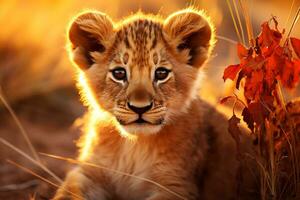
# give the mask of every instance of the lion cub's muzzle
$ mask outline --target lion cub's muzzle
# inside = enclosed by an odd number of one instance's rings
[[[139,118],[133,123],[146,123],[148,122],[143,119],[143,114],[150,110],[153,106],[153,103],[152,102],[148,105],[140,107],[134,106],[136,105],[131,105],[130,101],[129,103],[128,101],[128,108],[137,114],[138,114]]]
[[[162,106],[155,106],[153,102],[152,101],[146,104],[140,104],[136,105],[129,101],[126,106],[122,108],[127,110],[127,114],[123,120],[119,117],[117,117],[117,118],[122,125],[135,124],[146,124],[159,125],[163,123],[163,121],[165,109],[162,108]]]
[[[118,104],[114,110],[114,114],[121,125],[138,125],[136,126],[143,125],[160,125],[164,122],[164,118],[166,110],[166,107],[161,104],[159,104],[155,101],[151,99],[151,102],[150,100],[143,103],[134,101],[130,101],[130,99],[128,99],[127,103],[122,105]]]

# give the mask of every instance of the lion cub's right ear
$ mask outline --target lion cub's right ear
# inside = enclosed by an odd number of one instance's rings
[[[73,61],[82,69],[88,69],[93,63],[94,65],[94,60],[91,54],[93,52],[97,52],[103,54],[107,52],[108,48],[112,45],[114,34],[114,29],[112,20],[106,15],[102,13],[98,12],[89,12],[78,15],[75,19],[71,24],[68,32],[68,36],[70,44],[70,51]]]
[[[183,61],[192,66],[197,67],[201,67],[204,62],[206,61],[210,54],[214,43],[214,28],[208,17],[207,17],[203,11],[192,8],[187,8],[172,14],[166,19],[163,26],[164,32],[166,36],[167,42],[176,49],[176,51]]]

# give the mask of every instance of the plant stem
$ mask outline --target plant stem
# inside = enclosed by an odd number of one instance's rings
[[[240,15],[238,10],[237,5],[235,0],[232,0],[233,2],[234,7],[236,15],[238,20],[239,26],[241,32],[242,40],[243,44],[245,44],[245,40],[244,31],[241,20]]]
[[[286,113],[287,113],[285,100],[282,92],[280,81],[278,79],[278,83],[276,85],[276,89],[278,96],[279,94],[280,101],[281,102],[279,102],[282,108],[285,112]]]
[[[232,18],[235,29],[238,37],[239,42],[242,42],[242,39],[239,31],[235,17],[230,3],[229,0],[226,0],[230,13]]]
[[[287,42],[289,37],[290,37],[291,34],[293,29],[294,29],[295,25],[299,18],[300,11],[300,7],[299,7],[293,20],[293,22],[289,31],[287,35],[287,37],[286,42]]]
[[[253,37],[254,39],[253,33],[253,29],[251,21],[249,14],[248,7],[246,2],[242,0],[238,0],[241,8],[242,8],[243,14],[245,20],[246,26],[248,37],[249,42],[250,46],[254,46],[254,44]]]
[[[277,182],[276,179],[276,172],[275,159],[274,144],[273,131],[271,126],[270,128],[270,124],[266,119],[265,123],[266,129],[266,134],[268,141],[269,152],[270,166],[270,176],[271,188],[270,188],[272,199],[274,199],[275,200],[277,196],[276,191]]]
[[[285,27],[287,27],[287,25],[290,19],[292,12],[295,2],[295,0],[293,0],[290,8],[289,14],[285,23]]]

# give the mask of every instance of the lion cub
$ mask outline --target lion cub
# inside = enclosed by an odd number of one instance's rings
[[[78,70],[78,82],[84,101],[89,105],[90,110],[85,119],[86,131],[80,142],[81,150],[80,161],[91,163],[100,167],[91,166],[83,164],[68,173],[65,181],[54,198],[55,200],[70,199],[105,200],[115,199],[132,200],[168,200],[185,199],[189,200],[204,199],[235,199],[237,188],[236,177],[239,165],[236,159],[235,144],[227,130],[227,120],[212,107],[198,97],[198,90],[202,73],[201,67],[210,55],[214,42],[214,29],[208,17],[201,11],[189,8],[175,13],[165,19],[155,16],[138,13],[118,23],[114,23],[107,15],[99,12],[87,12],[79,15],[71,23],[68,33],[71,57]]]

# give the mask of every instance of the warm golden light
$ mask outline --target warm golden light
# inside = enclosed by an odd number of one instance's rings
[[[89,157],[89,156],[96,141],[98,141],[98,137],[95,124],[96,124],[97,120],[97,117],[92,117],[97,115],[96,111],[94,114],[93,112],[89,120],[87,120],[88,123],[84,130],[85,134],[83,138],[79,141],[79,145],[81,148],[79,158],[80,161],[82,161]]]
[[[85,127],[84,133],[84,137],[80,140],[79,144],[81,148],[81,150],[79,158],[81,160],[85,160],[91,152],[92,150],[93,145],[98,141],[98,135],[96,130],[96,126],[98,121],[105,121],[112,117],[105,111],[104,111],[96,101],[95,97],[92,91],[88,85],[84,72],[78,69],[77,79],[78,81],[77,85],[79,89],[81,97],[81,99],[84,104],[85,105],[89,107],[90,113],[88,117],[90,119],[86,120],[88,123]]]

